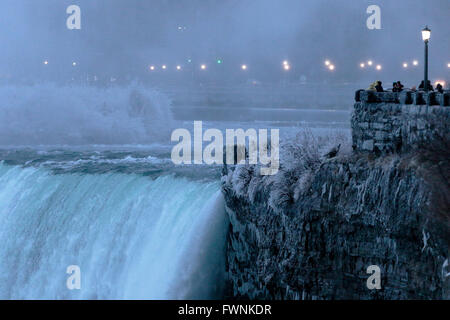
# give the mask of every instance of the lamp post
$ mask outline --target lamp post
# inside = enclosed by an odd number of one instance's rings
[[[430,30],[427,25],[422,31],[422,38],[425,44],[425,56],[424,75],[424,88],[425,92],[428,92],[429,91],[428,80],[428,46],[429,40],[431,36],[431,30]]]

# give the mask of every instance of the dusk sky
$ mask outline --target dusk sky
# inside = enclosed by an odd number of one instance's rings
[[[0,73],[26,77],[36,72],[42,72],[42,61],[49,59],[56,74],[70,72],[72,61],[76,61],[80,70],[136,77],[144,75],[148,66],[152,64],[183,65],[191,58],[196,65],[203,63],[210,64],[220,58],[230,71],[245,62],[257,78],[277,78],[282,60],[289,59],[293,70],[297,76],[319,77],[327,72],[323,69],[323,61],[330,58],[336,65],[336,77],[346,80],[357,80],[364,75],[358,67],[360,62],[371,59],[383,65],[383,76],[403,76],[402,64],[417,59],[422,63],[424,46],[419,32],[427,23],[433,31],[430,45],[430,72],[437,77],[448,77],[450,20],[444,12],[450,13],[450,2],[446,0],[421,1],[417,0],[380,1],[320,0],[311,1],[289,0],[278,1],[260,0],[205,0],[157,0],[153,1],[91,0],[3,0],[0,5],[0,42],[2,43]],[[66,26],[66,8],[73,3],[81,7],[82,30],[68,30]],[[370,30],[366,27],[367,7],[375,3],[381,7],[381,30]],[[418,67],[414,77],[421,72]]]

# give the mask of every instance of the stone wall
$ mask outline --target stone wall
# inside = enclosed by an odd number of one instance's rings
[[[357,151],[366,151],[380,153],[405,152],[421,144],[429,143],[449,132],[450,111],[449,104],[449,93],[430,93],[405,91],[401,93],[385,92],[381,93],[360,90],[356,93],[354,109],[351,121],[353,144],[353,149]]]

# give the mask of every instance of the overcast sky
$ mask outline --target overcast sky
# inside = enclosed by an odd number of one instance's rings
[[[98,0],[0,0],[0,70],[1,74],[31,75],[42,71],[42,61],[49,59],[55,72],[63,73],[70,72],[71,61],[77,61],[81,70],[95,70],[99,72],[135,75],[142,74],[150,64],[186,64],[189,58],[196,64],[203,63],[211,64],[217,58],[223,59],[225,68],[234,68],[242,63],[248,64],[258,76],[269,77],[279,69],[282,60],[287,59],[292,65],[292,72],[313,77],[327,72],[323,66],[323,61],[330,58],[336,65],[336,72],[342,79],[357,80],[361,75],[358,65],[369,58],[382,64],[384,76],[400,75],[402,62],[418,59],[422,62],[423,52],[420,30],[427,24],[432,28],[432,36],[430,47],[430,72],[436,76],[448,78],[450,69],[445,68],[450,61],[450,0],[307,0]],[[80,5],[82,13],[82,30],[68,30],[66,26],[66,7],[72,4]],[[366,7],[374,3],[381,7],[382,30],[369,30],[366,26]]]

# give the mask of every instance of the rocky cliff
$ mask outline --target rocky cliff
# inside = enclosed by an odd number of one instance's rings
[[[303,163],[300,170],[284,165],[276,177],[260,177],[255,167],[245,165],[225,168],[222,180],[222,187],[231,224],[227,247],[228,298],[260,299],[450,299],[449,245],[450,241],[449,167],[448,135],[444,134],[441,138],[405,152],[394,152],[381,155],[373,152],[358,150],[329,159],[321,159],[309,166]],[[377,265],[381,271],[381,289],[369,289],[366,284],[369,277],[367,267]],[[368,112],[357,103],[354,112]],[[276,181],[285,181],[283,185]]]

